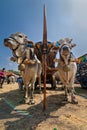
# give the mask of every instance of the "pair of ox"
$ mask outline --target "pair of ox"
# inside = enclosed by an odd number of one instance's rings
[[[19,66],[18,67],[21,72],[21,73],[23,80],[25,88],[25,103],[33,104],[34,102],[33,94],[34,92],[34,88],[36,80],[37,76],[38,77],[40,92],[41,90],[41,77],[42,69],[41,62],[39,61],[34,53],[34,50],[31,48],[27,46],[30,44],[34,45],[33,44],[33,42],[28,39],[27,36],[20,32],[19,33],[15,33],[13,34],[8,38],[4,39],[4,45],[8,47],[12,50],[13,56],[12,58],[11,56],[11,60],[17,62]],[[30,88],[30,99],[29,101],[29,96],[28,91]],[[28,44],[26,47],[26,43]]]
[[[69,93],[71,93],[71,102],[75,104],[79,103],[78,102],[76,99],[74,92],[75,92],[74,89],[74,83],[75,77],[77,70],[76,60],[71,51],[74,46],[76,46],[76,44],[70,42],[73,40],[69,38],[63,38],[65,39],[61,39],[58,41],[59,45],[59,54],[60,58],[58,59],[53,60],[56,62],[58,62],[58,71],[53,74],[53,81],[55,86],[55,83],[56,79],[60,79],[63,85],[64,85],[65,91],[65,100],[68,101],[69,101]]]

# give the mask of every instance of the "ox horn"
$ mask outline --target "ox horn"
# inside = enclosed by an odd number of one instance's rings
[[[63,44],[67,41],[63,38],[58,41],[59,45]]]
[[[69,38],[65,38],[65,41],[68,43],[72,43],[70,42],[74,39]]]
[[[76,45],[77,44],[73,43],[71,44],[71,48],[75,47]]]

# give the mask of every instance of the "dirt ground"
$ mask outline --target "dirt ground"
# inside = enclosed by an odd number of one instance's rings
[[[70,102],[68,103],[64,102],[64,92],[65,91],[61,90],[61,86],[57,86],[57,88],[56,90],[52,90],[50,89],[50,85],[47,84],[46,97],[46,111],[43,111],[43,94],[38,94],[38,91],[35,91],[34,97],[35,99],[35,104],[33,105],[23,104],[23,93],[22,93],[19,91],[17,83],[7,85],[6,82],[1,90],[0,88],[0,130],[87,130],[87,89],[82,89],[79,84],[75,85],[75,89],[77,94],[79,94],[80,95],[76,95],[77,101],[78,99],[78,104],[73,104]]]

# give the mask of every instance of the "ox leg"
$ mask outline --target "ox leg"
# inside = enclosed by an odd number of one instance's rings
[[[74,92],[74,88],[72,88],[71,91],[71,102],[74,104],[78,104],[78,100],[77,102]]]
[[[57,86],[56,87],[56,82],[55,73],[52,77],[53,81],[53,86],[51,86],[55,89]]]
[[[39,93],[42,94],[41,85],[41,76],[38,77],[39,87]]]
[[[64,100],[68,102],[69,98],[68,89],[68,84],[69,84],[63,77],[62,79],[62,75],[63,74],[59,73],[59,77],[61,81],[64,86],[65,92],[65,99]]]
[[[29,101],[28,89],[28,85],[25,85],[25,103],[28,103]]]
[[[74,92],[75,92],[74,85],[74,81],[70,83],[71,89],[71,102],[74,104],[78,104],[78,101],[76,99]]]
[[[30,99],[29,104],[32,105],[30,104],[35,104],[33,97],[34,89],[34,83],[32,83],[30,87]]]
[[[68,89],[66,84],[65,87],[65,101],[69,102],[67,101],[69,101]]]

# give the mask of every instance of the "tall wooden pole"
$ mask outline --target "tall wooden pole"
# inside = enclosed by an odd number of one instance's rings
[[[44,84],[44,96],[43,107],[43,111],[47,110],[46,109],[46,61],[47,47],[47,30],[46,19],[46,15],[45,4],[44,6],[44,19],[43,23],[44,21],[43,26],[43,70]]]

